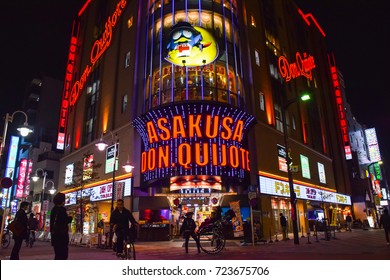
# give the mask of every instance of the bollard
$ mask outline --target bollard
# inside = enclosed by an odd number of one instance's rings
[[[278,237],[277,231],[275,231],[275,242],[279,242],[277,235]]]
[[[307,244],[312,244],[310,241],[310,229],[307,233],[307,239],[308,237]]]
[[[305,238],[304,234],[304,230],[302,225],[301,227],[301,231],[302,233],[301,238]]]
[[[270,238],[269,243],[273,243],[272,238],[271,230],[269,230],[269,234]]]

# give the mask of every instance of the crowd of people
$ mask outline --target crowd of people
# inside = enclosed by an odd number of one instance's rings
[[[69,225],[72,221],[72,217],[68,215],[65,206],[65,194],[61,193],[57,193],[53,199],[54,206],[51,210],[50,221],[51,244],[54,248],[54,260],[64,260],[68,259],[69,251],[68,247],[69,243]],[[131,238],[132,243],[134,241],[137,233],[136,229],[138,224],[130,210],[125,209],[123,199],[117,199],[116,207],[112,214],[110,220],[110,225],[116,238],[114,249],[119,258],[123,253],[123,241],[127,238]],[[22,229],[19,233],[13,232],[14,245],[10,257],[11,260],[18,260],[21,247],[24,240],[31,238],[30,232],[34,233],[33,237],[35,240],[35,232],[38,228],[38,222],[33,213],[30,213],[29,218],[26,213],[30,205],[29,202],[22,201],[14,218]],[[198,253],[200,253],[200,242],[196,233],[196,229],[205,226],[218,220],[222,217],[222,211],[221,207],[216,207],[209,218],[206,219],[201,225],[197,225],[193,218],[194,212],[188,212],[181,217],[180,235],[184,238],[185,252],[188,253],[188,249],[189,239],[192,237],[195,241]],[[389,235],[390,231],[390,217],[388,209],[384,209],[378,222],[378,227],[384,229],[387,245],[390,245]],[[287,219],[281,212],[279,215],[279,222],[282,229],[283,236],[283,240],[288,240],[288,224]],[[352,231],[353,219],[349,212],[345,219],[347,231]],[[103,219],[99,223],[99,228],[103,228]]]

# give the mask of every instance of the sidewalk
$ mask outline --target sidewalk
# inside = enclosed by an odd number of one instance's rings
[[[136,248],[137,260],[178,260],[182,259],[191,260],[234,260],[238,259],[245,260],[276,260],[280,259],[287,260],[345,260],[349,259],[360,260],[375,259],[390,260],[390,246],[386,245],[386,242],[383,230],[376,229],[366,230],[357,229],[351,232],[336,232],[329,241],[324,240],[324,234],[320,233],[318,237],[318,243],[315,237],[311,236],[309,241],[305,233],[305,238],[299,237],[299,245],[294,245],[292,233],[289,236],[291,240],[284,241],[261,243],[256,243],[255,245],[242,243],[240,240],[227,240],[224,250],[220,253],[216,255],[210,255],[205,253],[197,254],[194,242],[190,242],[189,254],[185,254],[182,239],[175,239],[170,241],[148,242],[136,242],[135,247]],[[77,246],[71,245],[69,248],[69,260],[115,260],[117,259],[114,253],[111,249],[103,249]],[[20,258],[26,260],[51,260],[55,257],[50,242],[43,242],[39,241],[34,244],[33,248],[27,248],[23,246],[20,253]],[[13,246],[13,241],[8,249],[1,249],[0,258],[3,260],[8,258]]]

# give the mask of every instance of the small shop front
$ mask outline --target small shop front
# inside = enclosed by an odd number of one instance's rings
[[[64,191],[66,197],[65,206],[68,212],[73,218],[71,225],[71,232],[74,233],[78,232],[85,235],[98,233],[98,225],[99,221],[103,220],[105,233],[109,227],[109,223],[111,207],[112,191],[112,182],[91,187],[87,187],[83,189],[75,189]],[[115,200],[121,198],[125,200],[125,208],[131,208],[126,204],[127,199],[125,199],[131,195],[132,178],[128,178],[126,179],[115,181],[116,190],[115,191]]]
[[[298,184],[294,184],[294,190],[297,198],[296,202],[298,229],[304,236],[309,230],[312,232],[317,224],[317,230],[321,230],[318,225],[329,225],[335,227],[339,227],[347,214],[351,209],[351,200],[350,196],[338,193],[332,190],[318,187],[311,185],[306,185],[302,183]],[[286,217],[288,222],[288,231],[292,232],[291,214],[290,193],[288,182],[283,180],[263,176],[259,176],[261,199],[262,210],[264,225],[264,235],[271,238],[277,234],[281,234],[282,230],[280,225],[279,218],[280,212]]]

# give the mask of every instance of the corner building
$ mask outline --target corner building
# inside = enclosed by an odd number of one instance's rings
[[[106,1],[86,1],[75,20],[70,45],[59,127],[57,148],[64,150],[60,172],[66,175],[64,180],[59,182],[69,198],[68,206],[83,220],[83,233],[95,233],[98,218],[109,219],[112,194],[112,182],[115,177],[114,201],[117,197],[125,198],[125,206],[132,209],[140,223],[141,237],[147,240],[164,240],[177,233],[181,215],[188,211],[195,211],[198,224],[210,216],[214,206],[230,207],[232,202],[239,201],[242,219],[248,219],[252,214],[259,235],[266,239],[280,231],[278,218],[280,211],[290,218],[290,194],[288,185],[286,155],[291,157],[299,227],[306,232],[316,218],[326,217],[330,220],[351,207],[350,190],[345,163],[348,146],[344,141],[337,96],[337,84],[332,77],[331,67],[335,65],[334,56],[327,51],[325,33],[310,14],[305,14],[291,1],[225,1],[221,0],[193,1],[147,1],[112,0]],[[75,175],[75,161],[88,162],[102,165],[94,171],[100,175],[80,187],[70,183]],[[112,143],[105,152],[99,152],[94,146],[100,138]],[[285,151],[282,110],[285,110],[289,152]],[[133,173],[126,173],[121,167],[127,160],[135,166]],[[311,102],[296,102],[303,92],[310,92]],[[239,231],[243,226],[240,221],[234,230]],[[119,159],[115,166],[114,159],[115,150]]]

